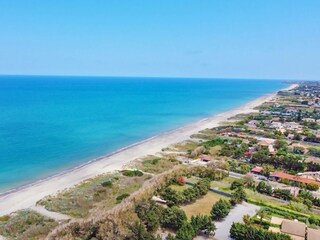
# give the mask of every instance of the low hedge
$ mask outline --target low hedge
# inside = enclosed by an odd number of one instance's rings
[[[310,217],[310,215],[299,212],[289,209],[282,207],[277,206],[263,202],[257,201],[253,199],[249,198],[248,200],[247,198],[247,202],[251,203],[255,205],[266,207],[268,207],[270,211],[276,213],[275,209],[276,210],[277,210],[281,213],[286,213],[292,215],[290,216],[295,216],[295,218],[301,217],[308,218]],[[280,213],[279,215],[281,215]]]

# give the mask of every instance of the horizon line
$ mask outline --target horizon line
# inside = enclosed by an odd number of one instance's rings
[[[158,78],[175,79],[200,79],[213,80],[217,79],[234,80],[261,80],[282,81],[320,81],[320,78],[319,80],[313,79],[298,79],[278,78],[255,78],[249,77],[251,78],[241,77],[237,78],[231,77],[194,77],[172,76],[135,76],[124,75],[122,76],[118,75],[112,76],[114,75],[75,75],[65,74],[67,75],[59,74],[51,74],[53,75],[47,74],[0,74],[0,77],[6,76],[11,77],[82,77],[103,78],[145,78],[145,79],[149,78],[160,79]]]

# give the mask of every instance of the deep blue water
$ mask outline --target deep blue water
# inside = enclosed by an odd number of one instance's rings
[[[69,77],[0,76],[0,192],[34,181],[85,162],[150,137],[195,121],[242,105],[265,94],[270,93],[285,87],[280,81],[262,80],[192,79],[136,78]]]

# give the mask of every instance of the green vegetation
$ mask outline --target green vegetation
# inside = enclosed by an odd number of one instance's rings
[[[142,171],[147,173],[158,174],[168,170],[175,166],[179,164],[181,164],[181,162],[177,160],[169,155],[170,156],[165,156],[160,158],[156,156],[148,156],[134,163],[133,167],[141,170]]]
[[[220,199],[219,201],[214,204],[211,211],[211,215],[213,220],[221,220],[226,217],[229,213],[231,209],[231,205],[228,200]]]
[[[116,196],[117,203],[119,203],[124,199],[130,196],[131,195],[127,193],[123,193],[125,194],[122,194],[117,197]]]
[[[53,220],[43,216],[33,211],[23,210],[1,218],[0,221],[0,235],[12,239],[40,239],[45,237],[53,228],[57,226],[57,223]]]
[[[134,177],[139,176],[137,177],[143,176],[143,172],[142,172],[138,170],[126,170],[122,171],[122,174],[125,176],[132,177]]]
[[[269,184],[268,186],[264,181],[260,181],[256,188],[256,189],[258,192],[263,194],[270,195],[272,194],[272,188]]]
[[[96,208],[102,210],[106,210],[110,209],[122,201],[122,199],[140,188],[145,181],[150,177],[145,175],[139,177],[130,175],[135,174],[140,174],[134,171],[130,171],[129,176],[124,176],[121,174],[114,174],[102,175],[78,185],[55,196],[50,196],[38,202],[50,211],[59,212],[76,218],[87,217],[91,209]]]
[[[246,193],[243,187],[241,186],[242,187],[237,187],[233,193],[231,199],[230,198],[230,202],[234,207],[237,204],[239,204],[243,202],[247,198]]]
[[[253,226],[240,223],[233,223],[231,228],[230,231],[230,235],[233,239],[238,240],[262,240],[266,239],[271,240],[291,240],[291,237],[287,235],[279,233],[275,233],[267,231],[261,228],[253,227]]]

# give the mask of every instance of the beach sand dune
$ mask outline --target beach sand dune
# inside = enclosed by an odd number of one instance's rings
[[[203,129],[210,128],[217,126],[219,122],[226,121],[231,117],[236,115],[249,113],[254,111],[253,108],[263,103],[272,99],[276,96],[276,93],[259,98],[253,101],[240,108],[219,114],[207,119],[202,120],[156,137],[147,140],[140,143],[124,149],[107,157],[105,157],[69,171],[34,183],[11,192],[0,195],[0,216],[2,216],[21,209],[29,208],[35,206],[36,202],[45,197],[75,185],[86,179],[94,177],[100,174],[122,169],[124,165],[137,158],[157,153],[169,145],[189,139],[191,135],[196,133]],[[296,85],[291,85],[288,89],[296,87]]]

